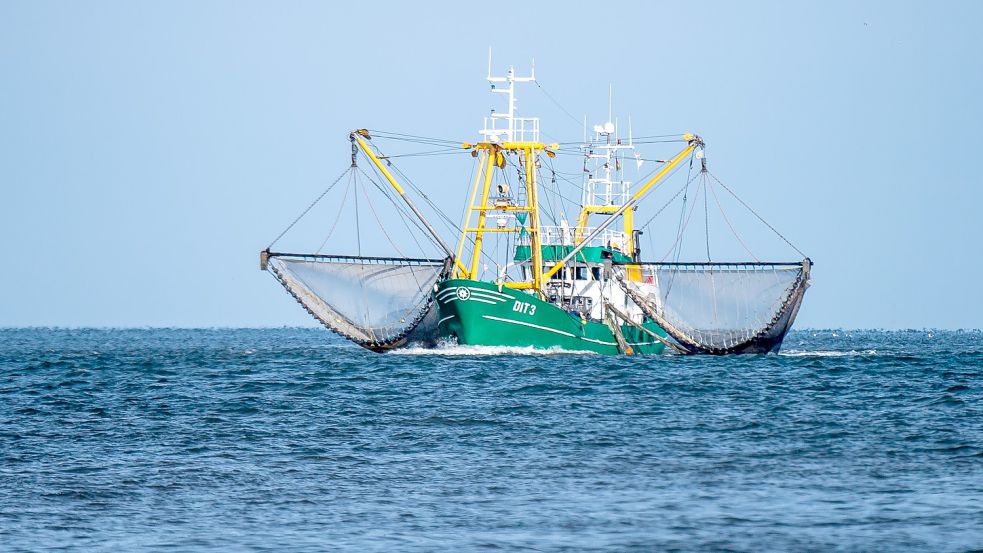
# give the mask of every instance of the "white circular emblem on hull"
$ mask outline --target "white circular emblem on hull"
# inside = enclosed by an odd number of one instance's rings
[[[471,295],[470,290],[464,287],[459,287],[456,292],[458,299],[462,301],[466,301],[470,299]]]

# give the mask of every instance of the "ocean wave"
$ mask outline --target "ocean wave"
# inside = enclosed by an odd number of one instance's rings
[[[529,346],[523,347],[498,346],[461,345],[454,343],[442,343],[434,347],[412,346],[407,348],[393,350],[387,353],[391,355],[458,356],[489,356],[522,355],[531,356],[554,355],[598,355],[594,352],[573,350],[557,348],[542,349]]]
[[[878,351],[873,349],[863,350],[833,351],[811,351],[793,350],[780,351],[778,355],[788,357],[841,357],[864,356],[874,356],[878,355]]]

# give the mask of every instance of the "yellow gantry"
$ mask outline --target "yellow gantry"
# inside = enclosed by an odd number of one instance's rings
[[[473,149],[478,160],[477,169],[463,223],[457,250],[458,257],[462,256],[469,236],[474,236],[469,267],[457,264],[453,273],[453,277],[476,279],[480,276],[481,258],[485,233],[519,233],[524,229],[528,233],[531,249],[532,277],[531,282],[502,283],[506,287],[541,290],[543,283],[543,270],[540,234],[540,219],[538,201],[538,186],[536,172],[538,155],[549,148],[556,149],[558,144],[548,145],[538,142],[483,142],[475,144],[465,143],[462,148]],[[514,198],[507,203],[500,200],[496,201],[491,197],[494,172],[504,170],[507,164],[507,155],[518,154],[521,164],[515,166],[522,171],[525,188],[525,202],[519,205]],[[506,213],[529,213],[526,227],[487,227],[488,215],[495,212]],[[476,215],[477,219],[472,227]]]
[[[543,284],[579,253],[590,241],[619,217],[623,217],[628,251],[634,251],[633,228],[633,211],[636,205],[658,182],[662,180],[684,159],[704,144],[699,137],[691,134],[683,135],[688,145],[667,163],[622,206],[583,206],[579,215],[574,247],[566,256],[544,272],[538,198],[537,166],[538,156],[542,152],[552,155],[558,144],[547,145],[539,142],[483,142],[474,144],[466,143],[461,146],[472,151],[478,160],[476,173],[465,214],[460,237],[455,254],[425,219],[387,168],[365,141],[367,132],[356,131],[351,134],[352,139],[421,221],[445,252],[454,259],[452,277],[477,280],[480,276],[480,264],[485,233],[520,233],[523,229],[528,233],[531,258],[531,280],[524,282],[504,282],[500,284],[508,288],[533,290],[543,297]],[[523,172],[525,188],[525,204],[517,204],[511,196],[508,202],[490,200],[495,170],[503,171],[507,164],[507,155],[518,154],[522,165],[515,165]],[[509,213],[525,212],[529,214],[526,227],[487,227],[488,213]],[[606,214],[610,215],[599,226],[585,236],[588,219],[591,214]],[[472,234],[474,239],[468,264],[462,261],[468,239]],[[470,225],[476,214],[477,220],[475,226]]]

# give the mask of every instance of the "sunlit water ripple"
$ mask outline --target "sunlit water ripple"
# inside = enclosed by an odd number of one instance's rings
[[[602,550],[911,550],[960,551],[983,547],[983,333],[937,331],[882,332],[802,331],[791,334],[781,355],[729,357],[619,357],[463,347],[380,355],[357,349],[321,330],[32,330],[0,330],[0,550],[75,549],[109,551],[160,550],[253,550],[450,551],[483,549],[569,551]]]

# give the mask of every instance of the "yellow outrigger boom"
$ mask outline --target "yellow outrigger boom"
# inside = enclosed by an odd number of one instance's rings
[[[597,236],[599,235],[618,218],[630,210],[660,181],[666,177],[677,165],[696,150],[704,146],[703,140],[699,136],[688,133],[682,136],[687,142],[687,146],[673,158],[636,192],[632,196],[629,200],[607,218],[597,227],[575,245],[571,251],[542,276],[543,280],[547,280],[554,275],[568,262],[572,259]]]
[[[408,196],[403,188],[395,179],[390,172],[381,162],[372,150],[364,140],[370,137],[367,130],[363,129],[359,129],[350,134],[351,140],[360,148],[417,217],[434,239],[438,245],[442,248],[448,257],[456,261],[454,254],[449,246],[441,237]]]

